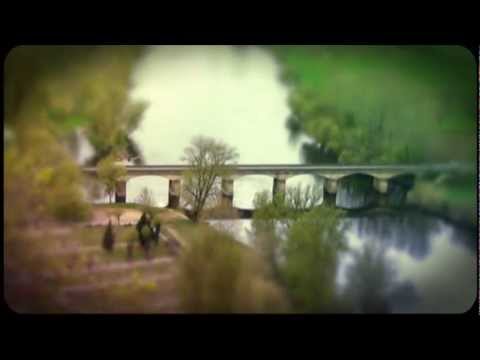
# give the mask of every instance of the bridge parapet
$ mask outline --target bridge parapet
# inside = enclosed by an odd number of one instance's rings
[[[297,175],[310,174],[332,179],[337,179],[355,174],[363,174],[382,179],[387,179],[399,175],[407,173],[415,174],[430,171],[438,172],[461,171],[471,171],[471,168],[463,164],[448,163],[450,164],[416,165],[240,165],[230,166],[231,172],[230,178],[234,179],[241,176],[252,175],[265,175],[285,179]],[[127,174],[126,178],[149,175],[160,176],[175,180],[182,177],[184,172],[191,167],[187,165],[135,165],[133,166],[126,166]],[[84,167],[83,170],[86,174],[96,175],[96,167]]]

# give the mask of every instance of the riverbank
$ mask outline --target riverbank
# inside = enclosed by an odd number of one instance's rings
[[[477,195],[474,183],[470,184],[446,185],[438,182],[417,180],[415,187],[409,192],[405,209],[410,209],[420,211],[433,216],[438,217],[457,226],[475,229],[478,227]]]

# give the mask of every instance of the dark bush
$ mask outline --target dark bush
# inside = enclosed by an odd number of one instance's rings
[[[115,239],[112,226],[110,220],[104,234],[103,241],[103,247],[106,251],[111,252],[113,251]]]

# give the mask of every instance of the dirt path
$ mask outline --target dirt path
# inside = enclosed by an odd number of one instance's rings
[[[88,223],[88,225],[93,226],[107,226],[110,220],[114,225],[118,225],[118,219],[111,213],[114,209],[112,206],[112,208],[108,208],[94,209],[93,212],[92,217]],[[120,218],[120,225],[127,225],[136,224],[140,218],[142,214],[141,210],[131,209],[122,209],[122,214]]]
[[[107,226],[110,220],[114,225],[118,225],[118,220],[112,213],[115,209],[118,210],[118,208],[112,207],[95,208],[91,218],[86,225],[95,226]],[[126,208],[122,210],[122,214],[120,218],[120,225],[135,225],[138,221],[142,215],[142,211],[135,209],[130,209]],[[164,209],[156,215],[160,217],[162,222],[166,223],[177,220],[188,220],[188,217],[180,212],[170,209]]]

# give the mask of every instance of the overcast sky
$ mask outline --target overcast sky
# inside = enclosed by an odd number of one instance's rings
[[[244,164],[279,163],[300,164],[300,146],[288,143],[288,132],[285,125],[289,112],[287,104],[288,89],[279,81],[279,67],[271,55],[260,47],[250,47],[242,50],[229,46],[152,46],[134,70],[133,80],[135,84],[132,98],[146,101],[150,104],[139,127],[132,136],[141,149],[147,164],[179,164],[184,149],[195,135],[202,135],[217,138],[236,148],[240,156],[238,162]],[[248,176],[236,180],[234,186],[234,205],[241,208],[251,208],[254,192],[273,189],[273,178],[265,176]],[[168,200],[168,180],[158,177],[139,177],[129,181],[127,185],[127,201],[134,201],[143,186],[148,186],[154,193],[159,205],[164,206]],[[312,184],[313,180],[309,175],[292,178],[287,185],[292,186],[299,182]]]

